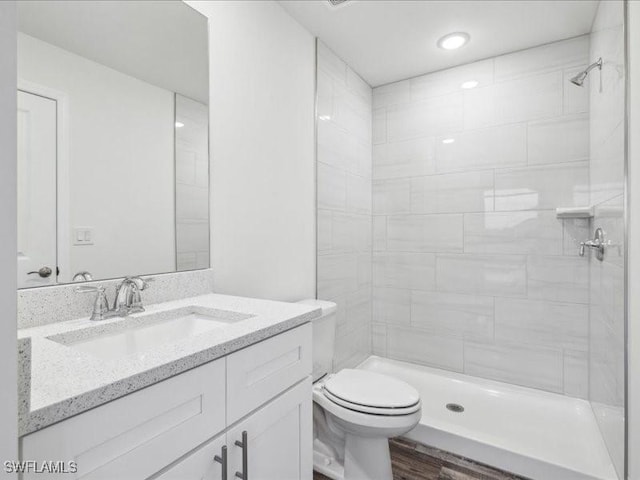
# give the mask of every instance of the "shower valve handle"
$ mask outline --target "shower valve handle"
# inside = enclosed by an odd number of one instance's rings
[[[579,255],[584,257],[585,253],[586,247],[592,248],[596,250],[596,258],[601,261],[603,260],[604,256],[605,248],[604,233],[601,228],[597,228],[595,234],[594,239],[586,241],[580,243]]]

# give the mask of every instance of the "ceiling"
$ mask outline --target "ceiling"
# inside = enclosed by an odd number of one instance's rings
[[[590,31],[598,4],[598,0],[421,0],[350,0],[334,8],[327,0],[281,0],[282,7],[344,60],[372,86],[376,86],[486,58],[584,34]],[[436,47],[437,40],[449,32],[468,32],[472,38],[461,50],[447,51]]]
[[[102,0],[86,1],[64,0],[57,1],[40,0],[18,2],[18,30],[29,35],[162,88],[180,93],[203,103],[208,103],[208,22],[205,17],[181,1],[133,0],[124,1]]]

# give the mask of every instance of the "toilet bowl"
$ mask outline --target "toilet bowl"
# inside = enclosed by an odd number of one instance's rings
[[[345,369],[333,374],[329,373],[333,351],[336,304],[329,302],[309,300],[303,302],[320,307],[323,311],[322,316],[313,322],[314,370],[313,399],[314,469],[333,480],[392,480],[391,464],[388,439],[408,432],[418,424],[421,416],[421,404],[419,393],[407,383],[382,374],[361,370]]]

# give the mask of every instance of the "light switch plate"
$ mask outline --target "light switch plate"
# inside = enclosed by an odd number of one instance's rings
[[[73,233],[73,245],[94,245],[94,231],[93,227],[75,227]]]

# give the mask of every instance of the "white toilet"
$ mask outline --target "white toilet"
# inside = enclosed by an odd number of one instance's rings
[[[406,383],[388,376],[362,370],[346,369],[332,373],[336,318],[336,303],[318,300],[307,300],[300,302],[322,308],[322,316],[313,321],[313,383],[314,466],[315,470],[330,478],[337,480],[392,480],[388,438],[404,434],[416,426],[421,416],[421,405],[419,392]]]

